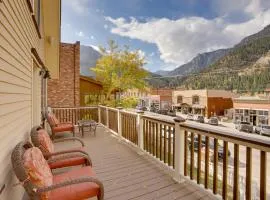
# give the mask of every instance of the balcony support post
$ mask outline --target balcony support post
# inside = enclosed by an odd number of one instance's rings
[[[117,119],[118,123],[118,134],[121,138],[122,134],[122,123],[121,114],[121,110],[124,108],[120,107],[117,107],[118,111],[117,112],[118,121]]]
[[[143,138],[143,117],[142,117],[144,113],[143,111],[138,111],[137,114],[137,124],[138,140],[138,145],[141,150],[143,150],[144,143]]]
[[[109,129],[109,109],[110,108],[106,107],[106,125]]]
[[[181,129],[181,123],[183,123],[186,121],[182,118],[178,118],[180,117],[174,119],[175,123],[175,159],[175,169],[174,180],[180,183],[180,182],[184,182],[184,178],[183,180],[184,174],[184,165],[185,159],[184,155],[185,147],[185,131],[182,127]]]
[[[102,107],[98,106],[98,122],[100,125],[101,121],[101,108]]]

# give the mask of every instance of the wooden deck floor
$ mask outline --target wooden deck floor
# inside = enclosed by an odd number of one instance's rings
[[[105,200],[129,200],[127,199],[141,200],[155,199],[162,200],[171,200],[175,199],[192,200],[202,199],[206,200],[211,199],[215,199],[212,195],[199,189],[199,188],[192,185],[189,181],[179,184],[176,182],[160,168],[144,156],[139,155],[136,151],[121,142],[108,131],[104,128],[100,126],[97,129],[96,137],[86,132],[83,139],[87,146],[86,148],[90,155],[93,163],[93,166],[98,178],[103,182],[105,189]],[[57,147],[61,149],[71,145],[70,144],[66,144]]]

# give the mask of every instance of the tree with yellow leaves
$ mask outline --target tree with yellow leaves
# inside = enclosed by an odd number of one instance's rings
[[[102,55],[102,57],[97,60],[95,68],[90,69],[95,72],[97,81],[102,82],[104,90],[106,96],[106,100],[109,100],[111,95],[113,91],[117,91],[121,93],[129,89],[137,88],[142,90],[146,88],[146,84],[145,79],[148,75],[148,73],[143,67],[144,63],[145,65],[144,57],[141,56],[138,51],[130,51],[126,45],[123,50],[119,48],[115,41],[111,40],[108,43],[108,48],[99,47]]]

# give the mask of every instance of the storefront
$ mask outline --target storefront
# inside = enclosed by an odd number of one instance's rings
[[[239,121],[248,122],[255,126],[256,126],[260,124],[270,124],[270,114],[270,99],[265,98],[253,97],[242,97],[234,99],[234,121]]]

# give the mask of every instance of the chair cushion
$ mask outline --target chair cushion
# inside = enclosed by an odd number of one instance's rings
[[[53,120],[56,125],[60,124],[59,120],[58,120],[54,114],[51,114]]]
[[[90,198],[95,196],[99,194],[99,187],[96,183],[87,182],[85,183],[75,184],[67,186],[57,189],[51,191],[50,196],[50,200],[57,200],[61,199],[70,200],[80,200]],[[77,179],[81,177],[86,177],[95,176],[95,174],[92,169],[91,167],[81,167],[83,168],[79,168],[57,175],[56,174],[53,178],[53,184],[55,184],[74,179]]]
[[[71,124],[58,124],[57,126],[53,127],[53,132],[60,132],[69,131],[73,131],[73,125]]]
[[[53,181],[53,177],[50,169],[48,165],[46,160],[45,160],[41,151],[37,147],[33,147],[26,150],[23,156],[23,163],[27,173],[31,182],[38,187],[43,187],[52,185]],[[43,200],[48,199],[50,192],[49,192],[41,194],[41,199]]]
[[[52,126],[56,126],[57,124],[56,125],[57,120],[55,123],[55,119],[52,114],[48,114],[48,115],[47,119],[51,127]]]
[[[38,130],[38,138],[39,142],[42,147],[42,150],[43,148],[46,152],[47,153],[53,153],[54,151],[54,146],[46,130],[42,129]]]

